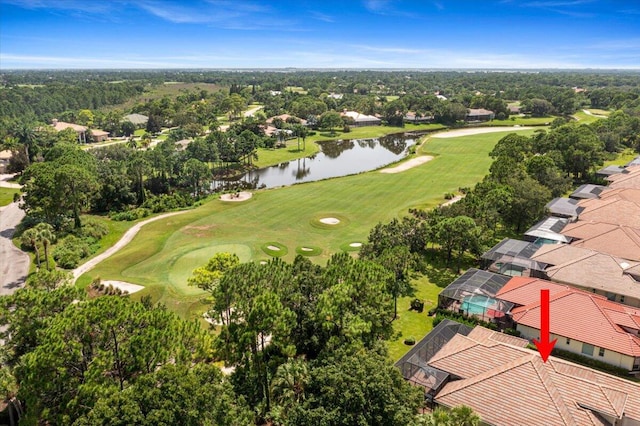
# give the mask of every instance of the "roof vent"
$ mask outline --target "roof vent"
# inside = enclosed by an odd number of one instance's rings
[[[623,270],[625,270],[630,267],[630,264],[626,262],[622,262],[621,261],[620,266]]]

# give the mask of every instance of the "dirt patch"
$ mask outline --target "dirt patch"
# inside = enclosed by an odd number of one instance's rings
[[[388,173],[392,174],[397,173],[408,170],[415,167],[430,161],[435,157],[432,156],[419,156],[421,157],[416,157],[409,160],[396,166],[391,168],[387,168],[380,170],[380,173]]]
[[[211,236],[212,235],[212,231],[215,227],[215,225],[203,225],[197,226],[189,225],[182,228],[182,232],[185,234],[194,236],[199,238]]]

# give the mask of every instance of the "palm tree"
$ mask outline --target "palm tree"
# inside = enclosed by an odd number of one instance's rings
[[[25,246],[31,246],[34,250],[36,255],[36,259],[38,270],[41,264],[40,258],[40,254],[38,246],[38,232],[35,228],[31,228],[26,231],[22,234],[22,241]]]
[[[42,243],[44,250],[44,254],[47,270],[50,270],[49,258],[48,251],[50,244],[55,241],[56,237],[53,231],[53,227],[47,223],[40,223],[33,228],[36,232],[37,239]]]
[[[272,400],[277,404],[284,407],[289,407],[295,403],[301,402],[305,397],[305,389],[308,384],[310,379],[306,361],[298,358],[287,362],[279,366],[274,376],[271,381],[270,390],[272,396]]]
[[[127,141],[126,145],[130,148],[135,149],[133,150],[137,149],[138,145],[136,140],[135,139],[134,135],[131,135]]]

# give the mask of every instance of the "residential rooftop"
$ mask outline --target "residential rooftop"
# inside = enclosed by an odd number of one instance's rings
[[[484,424],[497,425],[609,425],[614,423],[634,425],[640,422],[640,384],[593,370],[551,356],[545,364],[538,353],[525,348],[527,341],[476,327],[468,335],[456,334],[426,363],[430,366],[449,373],[452,379],[435,395],[434,402],[447,407],[453,407],[463,404],[470,406],[480,417]]]

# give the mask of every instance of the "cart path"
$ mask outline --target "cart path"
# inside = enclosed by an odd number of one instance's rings
[[[16,247],[13,243],[12,238],[15,232],[15,228],[20,222],[25,215],[24,210],[20,209],[18,203],[14,202],[0,209],[0,296],[11,294],[24,285],[29,271],[30,261],[29,255]]]
[[[184,211],[172,212],[164,214],[145,220],[134,225],[129,229],[125,233],[115,244],[102,253],[92,258],[72,271],[73,277],[73,284],[82,275],[92,269],[101,262],[114,254],[127,245],[137,234],[144,225],[162,219],[192,211],[190,210],[182,210]]]

